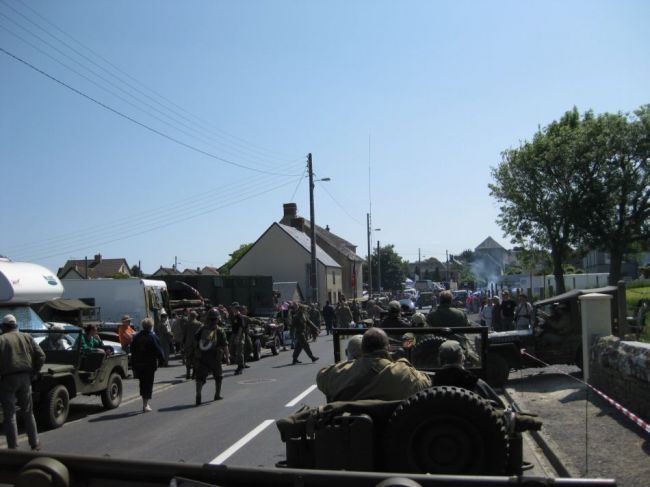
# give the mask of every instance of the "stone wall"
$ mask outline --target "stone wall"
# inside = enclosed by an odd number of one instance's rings
[[[614,336],[600,337],[593,347],[591,353],[590,369],[592,385],[646,421],[650,420],[650,344],[633,341],[624,341]]]

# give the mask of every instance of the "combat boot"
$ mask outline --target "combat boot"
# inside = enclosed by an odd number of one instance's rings
[[[197,381],[196,386],[196,404],[197,406],[201,405],[202,398],[201,397],[201,391],[203,384]]]
[[[222,380],[220,377],[219,379],[215,379],[215,390],[214,399],[215,401],[223,399],[223,398],[220,393],[221,393]]]

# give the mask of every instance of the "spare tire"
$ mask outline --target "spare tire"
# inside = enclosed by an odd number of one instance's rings
[[[501,415],[491,404],[476,394],[464,389],[448,386],[440,386],[421,391],[402,402],[391,415],[383,436],[383,461],[387,471],[394,472],[466,475],[502,475],[506,473],[508,461],[508,445],[505,426]]]
[[[435,369],[440,367],[438,356],[438,352],[441,344],[447,340],[447,338],[439,336],[428,336],[417,341],[416,344],[411,353],[411,362],[417,369]]]

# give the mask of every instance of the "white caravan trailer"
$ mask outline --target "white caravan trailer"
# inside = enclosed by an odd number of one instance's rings
[[[14,262],[4,258],[0,258],[0,319],[7,314],[13,314],[16,318],[19,329],[45,329],[43,322],[31,308],[28,304],[48,301],[60,298],[63,293],[63,287],[61,282],[53,272],[40,265],[26,262]]]

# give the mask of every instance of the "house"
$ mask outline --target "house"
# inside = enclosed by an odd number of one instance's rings
[[[606,252],[595,250],[591,250],[582,258],[582,267],[586,273],[609,273],[610,267],[610,254]],[[629,278],[637,278],[639,273],[639,266],[649,265],[650,261],[650,253],[646,252],[642,252],[636,255],[636,260],[624,258],[621,268],[621,276]]]
[[[116,274],[120,274],[131,277],[131,271],[125,258],[106,259],[100,254],[96,254],[92,260],[87,259],[79,260],[69,260],[58,270],[57,275],[60,279],[82,279],[113,278]]]
[[[331,231],[328,226],[324,228],[316,225],[315,230],[316,244],[328,255],[337,262],[340,267],[342,276],[342,293],[349,298],[361,297],[363,293],[362,265],[365,260],[356,254],[356,246]],[[298,215],[296,203],[285,203],[283,207],[283,216],[279,223],[297,229],[311,239],[311,222]],[[330,301],[337,302],[338,298]]]
[[[296,282],[302,289],[311,290],[310,281],[311,255],[311,240],[306,234],[296,228],[279,223],[273,223],[258,239],[230,270],[230,276],[268,275],[272,276],[274,282]],[[342,267],[317,244],[316,249],[318,303],[324,303],[328,300],[332,302],[337,302],[339,296],[343,291]],[[309,300],[313,300],[312,296],[308,295]]]
[[[505,267],[509,262],[510,254],[506,249],[489,236],[474,249],[474,261],[472,264],[473,271],[489,281],[496,281],[503,274]]]
[[[218,276],[220,275],[218,269],[215,267],[206,266],[202,268],[190,269],[186,269],[181,272],[174,266],[170,267],[166,267],[160,266],[161,267],[149,276],[152,277],[160,277],[170,275],[205,275]]]

